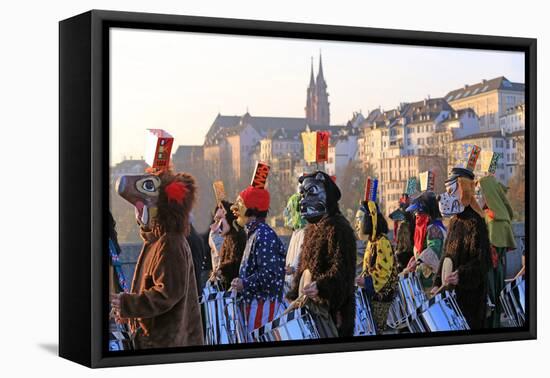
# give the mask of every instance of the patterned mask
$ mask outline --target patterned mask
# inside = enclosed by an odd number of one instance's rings
[[[300,212],[300,201],[301,197],[299,193],[294,193],[289,199],[283,213],[284,218],[285,226],[294,230],[300,229],[304,227],[306,223]]]
[[[439,209],[441,214],[445,217],[450,217],[456,214],[460,214],[465,210],[465,206],[461,203],[459,193],[458,178],[453,178],[455,179],[450,180],[445,183],[446,188],[446,192],[441,195],[439,201]]]

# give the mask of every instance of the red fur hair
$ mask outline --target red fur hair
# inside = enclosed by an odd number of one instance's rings
[[[196,183],[194,177],[186,173],[174,173],[171,171],[162,171],[157,174],[161,180],[161,184],[158,202],[158,213],[154,221],[154,227],[158,229],[161,233],[172,232],[182,232],[187,236],[190,231],[189,216],[195,202],[196,192]]]

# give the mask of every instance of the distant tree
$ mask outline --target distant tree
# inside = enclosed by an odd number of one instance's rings
[[[368,173],[361,169],[360,162],[356,161],[350,161],[346,166],[339,182],[339,186],[342,193],[342,198],[340,202],[340,208],[344,216],[346,216],[350,222],[353,222],[355,214],[363,197],[365,181]]]
[[[520,172],[511,178],[508,183],[508,189],[507,196],[510,203],[514,212],[514,220],[521,222],[525,220],[525,182]]]

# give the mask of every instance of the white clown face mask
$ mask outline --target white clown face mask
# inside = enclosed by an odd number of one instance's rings
[[[454,215],[459,214],[463,212],[465,208],[461,202],[459,198],[459,191],[458,180],[456,177],[455,179],[445,182],[446,192],[440,195],[438,206],[441,214],[445,217],[450,217]]]

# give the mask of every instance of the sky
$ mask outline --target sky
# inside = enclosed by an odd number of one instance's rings
[[[403,102],[419,101],[427,97],[442,97],[451,90],[503,75],[513,82],[524,82],[524,54],[517,52],[420,47],[352,42],[320,41],[261,37],[235,36],[168,31],[156,31],[113,28],[110,33],[111,121],[111,165],[127,158],[141,158],[145,153],[145,137],[147,128],[162,128],[174,135],[176,145],[203,145],[204,137],[217,115],[242,115],[248,110],[252,116],[303,117],[312,59],[316,76],[321,52],[324,76],[328,86],[331,117],[331,124],[345,124],[357,110],[365,115],[374,108],[393,109]]]

